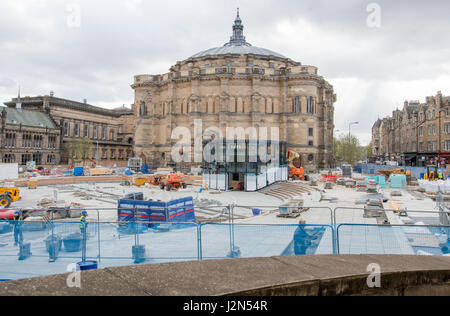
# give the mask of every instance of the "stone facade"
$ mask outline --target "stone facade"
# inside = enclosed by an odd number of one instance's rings
[[[405,164],[411,164],[407,161],[415,161],[412,156],[415,154],[422,157],[426,158],[421,164],[429,163],[431,157],[445,156],[445,153],[450,153],[450,97],[444,96],[439,92],[434,96],[427,97],[425,104],[418,101],[405,101],[403,109],[393,111],[392,116],[377,120],[372,129],[373,152],[374,156],[380,156],[387,160],[405,160]],[[418,164],[419,160],[414,163]]]
[[[46,95],[47,96],[30,97],[20,98],[21,104],[23,110],[44,113],[50,117],[57,127],[60,133],[58,148],[60,149],[58,156],[53,165],[68,163],[66,143],[73,139],[80,139],[87,136],[93,143],[93,147],[90,157],[95,160],[98,147],[98,164],[108,166],[116,165],[121,166],[126,166],[128,158],[133,157],[134,121],[134,115],[131,110],[123,107],[113,110],[109,110],[87,104]],[[19,99],[14,99],[10,102],[4,103],[10,108],[15,108]]]
[[[18,111],[14,109],[10,109],[2,108],[1,113],[0,146],[0,154],[2,163],[17,163],[24,166],[30,161],[35,161],[38,166],[48,166],[53,165],[60,161],[60,129],[51,120],[46,114],[27,111]]]
[[[270,51],[254,47],[246,42],[242,32],[243,26],[238,15],[233,28],[233,38],[223,47],[209,50],[195,55],[171,67],[170,72],[162,75],[136,75],[132,87],[136,93],[133,111],[136,117],[135,144],[135,154],[156,167],[164,167],[171,163],[171,150],[177,140],[171,138],[173,130],[177,127],[187,127],[194,136],[194,120],[202,120],[203,130],[212,127],[218,127],[225,136],[227,127],[274,127],[279,128],[280,141],[288,141],[290,147],[301,154],[303,163],[309,169],[334,165],[333,156],[334,105],[336,99],[333,88],[323,77],[319,76],[317,67],[303,65]]]

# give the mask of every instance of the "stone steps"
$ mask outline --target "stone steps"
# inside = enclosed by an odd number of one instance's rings
[[[314,190],[306,184],[300,183],[286,182],[274,184],[268,187],[261,190],[260,192],[266,195],[275,197],[283,201],[292,199],[296,196],[309,193]]]

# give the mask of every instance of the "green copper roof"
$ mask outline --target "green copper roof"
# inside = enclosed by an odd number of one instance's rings
[[[57,127],[51,118],[46,114],[41,112],[27,111],[25,110],[19,111],[13,108],[0,107],[0,112],[6,111],[7,115],[6,118],[6,123],[12,125],[20,125],[34,127],[47,128],[52,129],[56,129]]]

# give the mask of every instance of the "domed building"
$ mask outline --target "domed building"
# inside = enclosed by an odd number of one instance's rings
[[[299,153],[306,169],[313,169],[331,166],[333,162],[334,103],[336,99],[332,86],[322,77],[318,75],[318,69],[292,60],[279,53],[263,48],[256,47],[247,42],[244,36],[244,27],[238,11],[230,41],[223,46],[202,51],[171,67],[169,73],[158,75],[136,75],[132,87],[135,92],[135,101],[133,108],[136,117],[135,136],[135,154],[154,167],[164,167],[172,164],[172,149],[178,139],[172,139],[172,132],[178,127],[186,127],[191,133],[192,142],[194,145],[196,122],[201,121],[201,127],[203,131],[211,127],[218,127],[225,136],[227,127],[257,128],[266,127],[278,128],[280,141],[286,143],[289,148]],[[201,165],[196,161],[187,166],[196,166]]]

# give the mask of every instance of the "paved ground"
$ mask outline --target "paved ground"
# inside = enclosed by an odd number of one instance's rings
[[[392,256],[362,255],[364,256],[302,256],[262,258],[158,264],[123,267],[83,272],[80,279],[81,288],[67,286],[68,274],[55,275],[39,278],[0,283],[0,296],[25,295],[49,295],[98,296],[96,295],[119,296],[147,295],[152,296],[164,295],[173,296],[251,295],[430,295],[450,295],[450,258],[440,257]],[[369,288],[367,281],[369,275],[368,266],[375,263],[381,268],[380,288]]]
[[[35,190],[21,188],[22,199],[11,206],[15,208],[35,208],[38,200],[43,197],[52,197],[56,195],[60,205],[66,205],[75,202],[91,209],[100,209],[100,221],[117,221],[117,199],[128,193],[143,192],[146,199],[166,201],[183,197],[193,196],[196,201],[196,214],[199,220],[208,221],[227,220],[228,216],[224,211],[225,206],[231,203],[243,206],[235,208],[234,212],[237,222],[250,223],[297,224],[299,219],[286,219],[277,217],[278,207],[286,201],[278,197],[256,192],[251,193],[243,192],[222,192],[206,191],[199,193],[199,187],[190,186],[185,190],[169,192],[163,191],[156,187],[124,187],[116,183],[81,183],[71,185],[63,184],[48,186],[42,186]],[[301,216],[310,224],[331,224],[331,218],[330,209],[341,208],[337,212],[336,223],[348,223],[377,224],[376,218],[364,218],[362,210],[342,209],[346,207],[362,209],[363,205],[356,202],[371,197],[366,193],[336,185],[332,190],[323,190],[324,185],[319,183],[318,187],[307,189],[307,185],[299,183],[298,196],[292,188],[292,184],[287,185],[289,189],[289,197],[303,199],[306,207],[310,207],[310,210]],[[400,190],[403,196],[397,197],[391,197],[392,189],[382,189],[381,192],[390,200],[383,205],[385,209],[399,208],[401,209],[425,211],[435,211],[435,202],[421,194],[411,193],[406,190]],[[408,218],[399,218],[395,215],[388,213],[389,221],[393,224],[414,223],[437,224],[437,214],[409,212]],[[251,208],[262,208],[262,216],[253,216]],[[97,219],[97,211],[90,209],[89,214],[91,218]],[[278,192],[283,190],[279,187]]]

